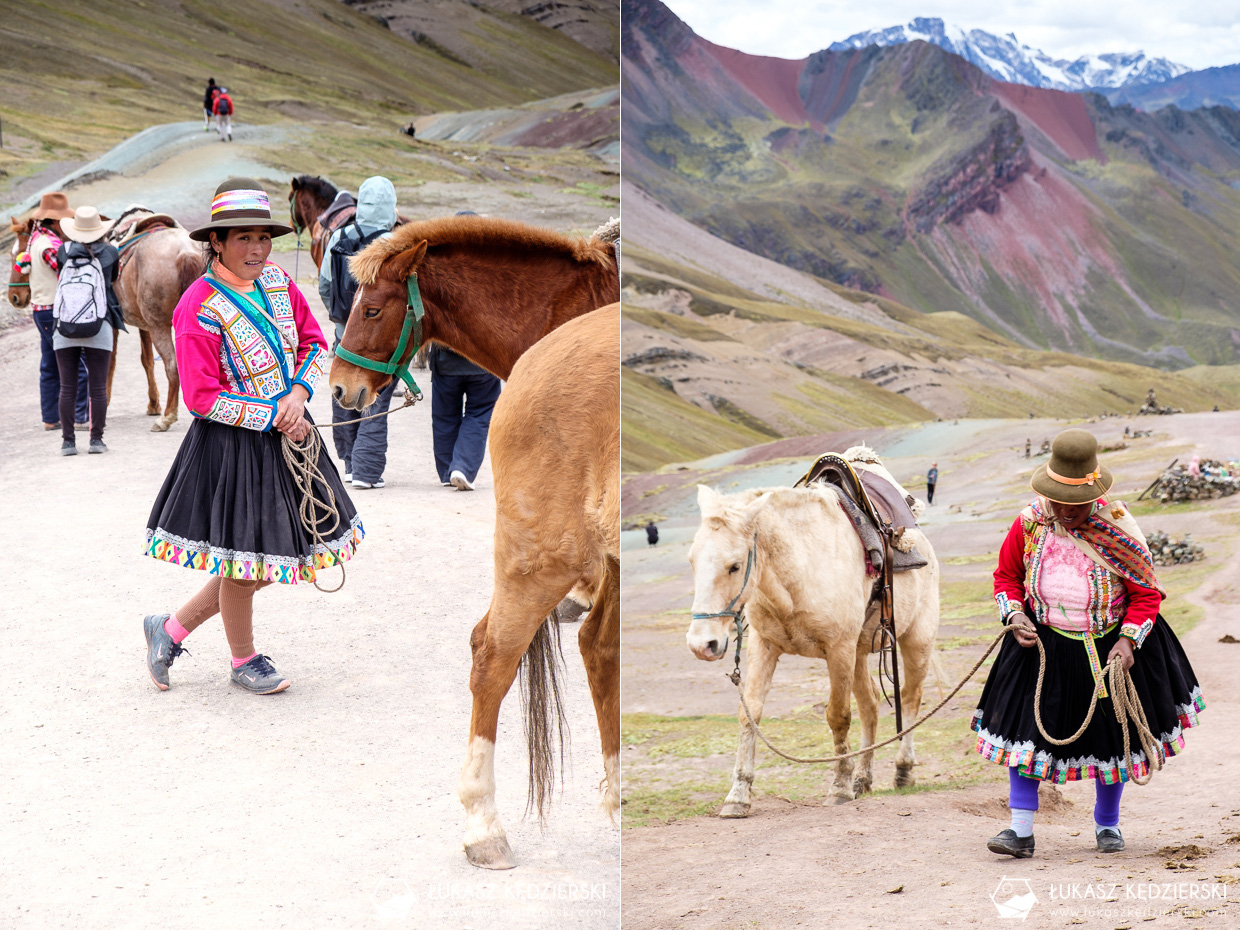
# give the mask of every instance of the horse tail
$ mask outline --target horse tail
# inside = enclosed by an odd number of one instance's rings
[[[196,251],[183,251],[177,256],[176,263],[179,290],[182,295],[204,272],[204,257]]]
[[[554,611],[540,626],[521,660],[521,694],[529,767],[526,815],[536,810],[540,823],[544,821],[546,808],[553,792],[556,773],[556,757],[558,748],[561,789],[563,778],[563,760],[568,724],[563,708],[561,681],[564,665],[558,617]]]

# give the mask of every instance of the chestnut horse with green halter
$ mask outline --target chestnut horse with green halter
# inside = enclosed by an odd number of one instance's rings
[[[496,406],[490,439],[496,498],[494,590],[489,610],[471,634],[473,706],[468,754],[458,789],[467,814],[465,849],[470,863],[485,868],[511,868],[514,861],[495,806],[494,750],[500,705],[522,665],[526,667],[527,735],[530,749],[529,806],[541,815],[553,785],[555,728],[563,720],[554,673],[558,626],[554,610],[569,592],[594,603],[578,637],[599,724],[607,786],[603,805],[613,815],[619,806],[619,331],[618,306],[591,312],[620,298],[615,245],[600,238],[581,239],[507,220],[461,216],[408,224],[367,247],[349,265],[360,286],[329,376],[333,396],[345,408],[365,410],[395,376],[411,384],[407,368],[420,341],[438,341],[509,382]],[[530,448],[539,436],[547,437],[541,448]]]
[[[26,250],[33,228],[33,220],[28,217],[23,221],[10,217],[11,233],[16,237],[10,251],[10,270],[7,296],[10,303],[15,309],[23,309],[30,304],[29,270],[21,271],[17,264],[17,256]]]

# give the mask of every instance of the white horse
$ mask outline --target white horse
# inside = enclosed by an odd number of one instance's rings
[[[874,576],[866,574],[864,549],[832,486],[815,485],[807,488],[765,488],[724,496],[705,486],[698,486],[702,521],[690,551],[695,589],[692,613],[715,616],[693,619],[686,638],[695,656],[711,662],[727,656],[732,619],[721,612],[744,609],[750,632],[744,697],[757,723],[761,720],[763,705],[780,655],[791,654],[826,659],[831,685],[826,717],[834,738],[834,754],[849,753],[850,695],[855,691],[862,726],[861,749],[875,744],[880,690],[868,671],[867,658],[877,640],[878,605],[870,602]],[[933,549],[920,529],[908,528],[905,533],[929,563],[924,567],[894,574],[894,613],[898,644],[903,720],[913,722],[919,711],[926,672],[932,660],[939,621],[939,567]],[[748,816],[754,772],[755,733],[742,708],[738,711],[740,735],[733,783],[719,816],[730,818]],[[840,804],[872,789],[872,752],[859,756],[861,770],[853,781],[854,759],[838,762],[831,796]],[[912,733],[902,738],[896,761],[895,787],[913,785],[914,746]]]

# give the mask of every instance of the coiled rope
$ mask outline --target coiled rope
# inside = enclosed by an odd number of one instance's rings
[[[318,429],[311,429],[302,441],[295,441],[284,433],[281,438],[283,459],[291,474],[300,496],[299,515],[303,527],[310,535],[313,541],[313,553],[317,554],[321,547],[325,550],[324,536],[337,532],[341,523],[334,494],[319,465],[322,442]],[[317,573],[313,581],[314,587],[325,593],[335,593],[343,587],[346,576],[344,562],[337,557],[337,562],[342,572],[341,582],[335,588],[325,589],[319,584]],[[327,491],[327,500],[323,501],[316,497],[314,487],[315,480]],[[331,517],[331,526],[324,527],[321,522]]]

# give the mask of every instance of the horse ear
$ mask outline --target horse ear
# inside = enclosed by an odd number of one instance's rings
[[[771,494],[768,492],[761,495],[744,507],[740,512],[740,516],[743,524],[747,530],[752,528],[754,522],[759,514],[771,500]]]
[[[720,495],[711,488],[703,484],[698,484],[698,503],[699,509],[703,516],[717,511],[718,507],[717,502]]]
[[[291,181],[291,190],[296,193],[300,186],[298,177],[294,177]]]
[[[422,240],[421,242],[389,259],[384,267],[384,271],[393,274],[396,281],[404,281],[413,273],[425,257],[428,247],[428,240]]]

